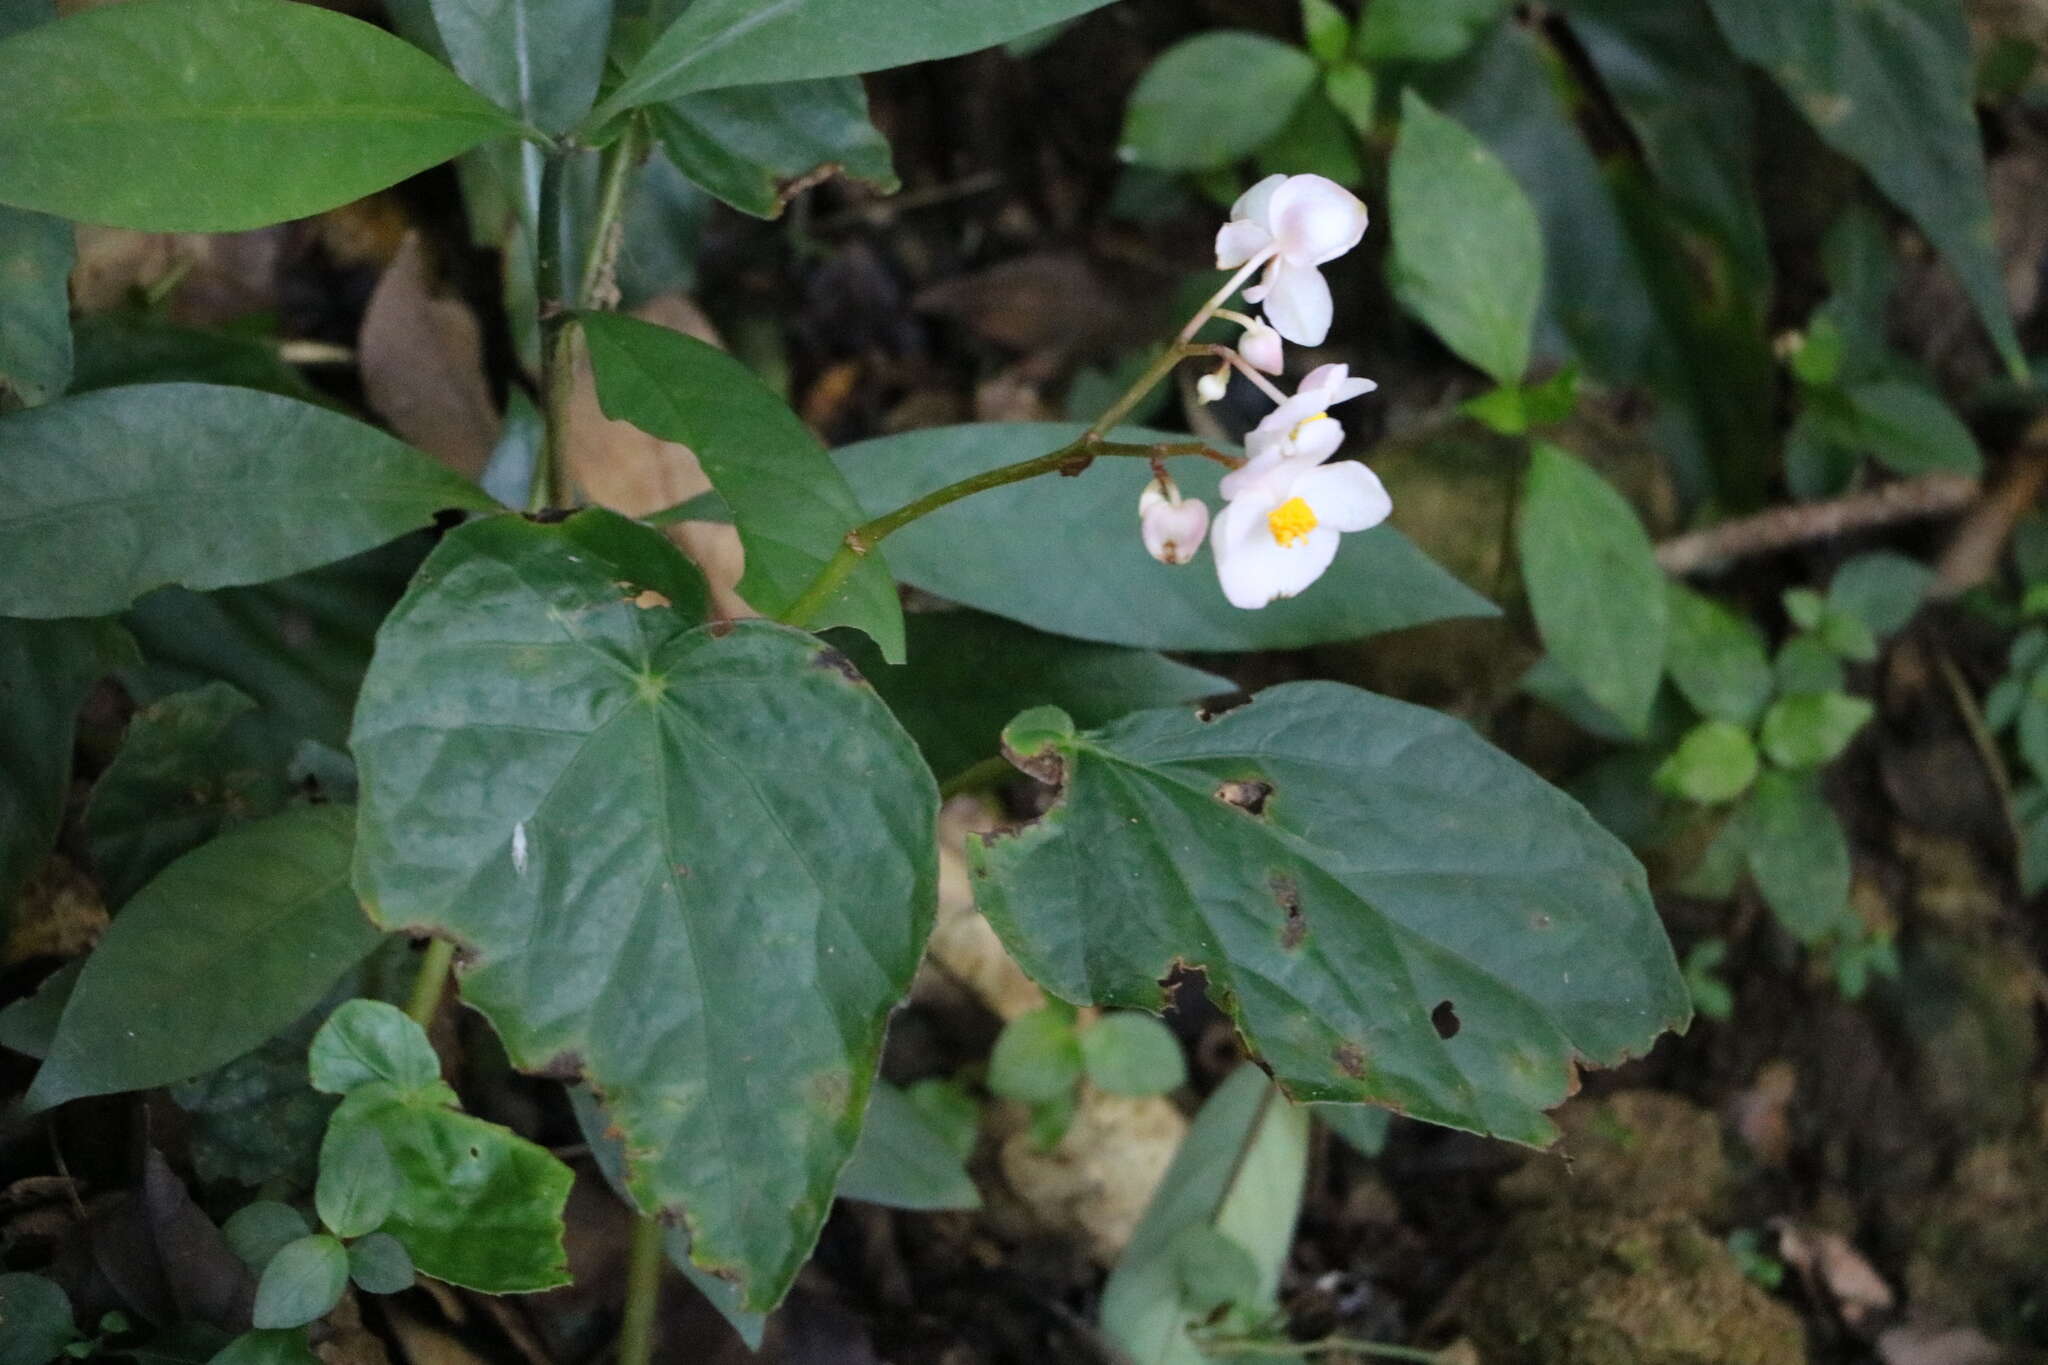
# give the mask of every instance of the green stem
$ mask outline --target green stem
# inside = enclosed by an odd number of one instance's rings
[[[573,296],[567,288],[568,221],[564,183],[572,157],[580,150],[568,143],[548,158],[541,177],[537,227],[536,284],[541,309],[543,438],[529,494],[529,512],[570,503],[566,463],[567,419],[574,392],[575,314],[600,306],[616,261],[625,201],[644,148],[638,119],[633,119],[603,153],[596,210],[582,254],[582,270]]]
[[[636,1223],[631,1244],[626,1297],[618,1345],[617,1365],[648,1365],[652,1356],[662,1267],[664,1259],[662,1228],[656,1219],[642,1213]]]
[[[1207,1339],[1199,1347],[1205,1354],[1294,1358],[1327,1353],[1341,1352],[1371,1358],[1439,1365],[1443,1358],[1441,1352],[1358,1339],[1333,1336],[1309,1342],[1268,1341],[1252,1339]]]
[[[1184,340],[1166,348],[1139,377],[1089,428],[1087,436],[1099,438],[1115,427],[1182,359],[1204,352],[1208,348],[1191,345]]]
[[[456,946],[452,940],[436,938],[429,940],[416,974],[406,1013],[424,1028],[429,1027],[440,1003],[452,963]]]
[[[1240,462],[1199,442],[1125,443],[1103,441],[1092,431],[1053,452],[965,478],[857,526],[847,533],[844,544],[804,591],[777,619],[788,625],[803,626],[817,614],[880,541],[903,526],[963,498],[987,490],[1055,472],[1071,476],[1081,474],[1095,458],[1107,456],[1157,460],[1179,456],[1202,456],[1234,468]]]

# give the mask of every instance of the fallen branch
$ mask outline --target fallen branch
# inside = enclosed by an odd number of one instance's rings
[[[1981,491],[1976,478],[1950,473],[1936,473],[1890,483],[1867,491],[1824,502],[1779,507],[1669,539],[1656,547],[1657,563],[1672,575],[1686,575],[1725,563],[1837,537],[1858,530],[1947,515],[1973,503]]]

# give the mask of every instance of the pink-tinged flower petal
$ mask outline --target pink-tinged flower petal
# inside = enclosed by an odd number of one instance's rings
[[[1267,292],[1262,301],[1267,322],[1286,340],[1305,346],[1320,345],[1327,337],[1333,315],[1333,300],[1327,283],[1313,266],[1292,264],[1282,259],[1267,275]]]
[[[1219,492],[1232,505],[1251,495],[1255,488],[1290,463],[1282,450],[1270,442],[1264,443],[1265,449],[1256,449],[1253,444],[1257,432],[1252,438],[1248,438],[1247,449],[1254,451],[1247,463],[1225,474],[1219,482]],[[1277,505],[1277,496],[1272,502]]]
[[[1255,321],[1254,325],[1245,330],[1240,340],[1239,352],[1248,364],[1265,373],[1275,375],[1282,373],[1285,367],[1284,349],[1280,335],[1270,326]]]
[[[1316,467],[1301,472],[1287,488],[1288,496],[1302,498],[1316,515],[1319,526],[1342,532],[1358,532],[1380,524],[1391,514],[1391,499],[1379,477],[1363,464],[1348,461]]]
[[[1266,206],[1265,221],[1284,257],[1292,265],[1316,266],[1341,256],[1359,243],[1370,221],[1366,205],[1341,186],[1321,175],[1293,175],[1270,193]]]
[[[1274,174],[1263,178],[1243,193],[1233,204],[1230,215],[1232,220],[1251,221],[1270,230],[1269,214],[1272,197],[1288,179],[1284,174]]]
[[[1209,525],[1208,506],[1198,499],[1187,498],[1175,503],[1162,499],[1145,510],[1141,519],[1141,537],[1148,553],[1155,559],[1170,565],[1184,565],[1194,558],[1201,545]]]
[[[1251,221],[1231,220],[1219,230],[1215,242],[1218,269],[1235,269],[1267,249],[1273,238],[1263,225]]]

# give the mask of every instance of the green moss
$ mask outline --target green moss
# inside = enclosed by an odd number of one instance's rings
[[[1535,1155],[1500,1186],[1503,1196],[1515,1202],[1642,1213],[1665,1212],[1708,1216],[1720,1203],[1729,1177],[1718,1119],[1709,1112],[1677,1096],[1655,1091],[1630,1091],[1598,1100],[1575,1100],[1556,1115],[1563,1137],[1552,1151]]]
[[[1794,1313],[1744,1277],[1726,1247],[1686,1216],[1548,1210],[1525,1213],[1511,1225],[1499,1248],[1470,1274],[1453,1299],[1455,1313],[1489,1365],[1799,1365],[1807,1359],[1802,1331]]]

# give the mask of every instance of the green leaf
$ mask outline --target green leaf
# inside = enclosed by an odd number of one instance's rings
[[[689,446],[732,511],[747,565],[738,592],[757,610],[772,617],[793,603],[843,545],[845,534],[864,518],[852,491],[834,469],[822,447],[794,413],[738,360],[695,338],[636,319],[605,313],[584,316],[599,400],[607,416],[630,422],[657,437]],[[873,637],[891,663],[903,661],[903,628],[895,588],[881,554],[869,553],[827,606],[807,623],[815,628],[849,625]]]
[[[996,754],[1004,725],[1020,711],[1038,702],[1059,706],[1085,725],[1102,724],[1138,709],[1187,702],[1236,690],[1231,680],[1179,664],[1157,654],[1047,635],[996,617],[963,610],[910,614],[906,619],[909,663],[889,666],[870,642],[848,631],[828,637],[849,656],[917,742],[929,766],[943,781]]]
[[[430,458],[375,429],[322,408],[246,389],[163,383],[96,392],[0,419],[0,562],[0,613],[40,618],[114,613],[164,583],[203,589],[281,578],[392,540],[450,508],[481,510],[497,507],[482,491]],[[152,8],[167,0],[132,0]]]
[[[1856,662],[1873,662],[1880,656],[1879,644],[1870,629],[1856,616],[1829,608],[1821,620],[1817,636],[1823,645],[1839,657]]]
[[[1255,612],[1231,607],[1205,566],[1165,566],[1147,556],[1137,532],[1136,501],[1148,475],[1140,461],[1104,459],[1078,478],[1041,477],[975,494],[905,527],[885,541],[895,571],[913,587],[1059,635],[1144,648],[1199,651],[1274,650],[1347,639],[1453,617],[1495,615],[1495,608],[1443,571],[1388,525],[1345,538],[1330,571],[1305,593]],[[1077,425],[1020,423],[930,429],[864,442],[833,452],[870,514],[883,513],[957,479],[1059,449],[1080,433]],[[1186,495],[1214,502],[1220,471],[1207,461],[1176,461],[1173,476]],[[1174,439],[1136,428],[1110,433],[1118,442]]]
[[[1207,722],[1182,710],[1143,712],[1097,733],[1056,735],[1042,717],[1035,737],[1013,728],[1005,741],[1024,770],[1058,782],[1060,797],[1035,825],[969,842],[977,902],[1030,976],[1065,1000],[1159,1010],[1163,979],[1176,963],[1205,971],[1210,989],[1284,1088],[1301,1099],[1377,1102],[1434,1122],[1538,1144],[1553,1134],[1542,1113],[1572,1088],[1574,1061],[1604,1066],[1645,1050],[1661,1029],[1684,1025],[1686,996],[1636,860],[1577,805],[1449,717],[1333,683],[1285,684]]]
[[[1653,5],[1634,0],[1569,0],[1563,7],[1570,27],[1635,136],[1661,188],[1688,223],[1704,226],[1727,246],[1745,289],[1761,295],[1772,279],[1772,266],[1755,183],[1754,100],[1737,57],[1718,31],[1704,0],[1667,0]]]
[[[148,231],[225,233],[308,216],[362,197],[519,126],[425,54],[369,24],[318,7],[267,0],[133,0],[118,11],[86,10],[0,42],[0,88],[36,90],[36,99],[9,101],[0,111],[0,202],[69,218]]]
[[[403,1244],[388,1233],[373,1233],[351,1244],[348,1249],[351,1279],[362,1292],[376,1294],[396,1294],[412,1287],[415,1281],[415,1267]]]
[[[896,1208],[918,1210],[980,1208],[980,1197],[962,1162],[945,1137],[898,1088],[879,1082],[875,1083],[859,1141],[837,1184],[838,1196]]]
[[[312,1234],[312,1229],[300,1211],[288,1205],[272,1201],[258,1201],[245,1206],[229,1217],[222,1226],[222,1233],[229,1246],[253,1272],[260,1274],[280,1249]]]
[[[1898,474],[1913,475],[1943,471],[1975,475],[1982,471],[1982,456],[1968,428],[1936,393],[1916,381],[1878,380],[1809,394],[1809,409],[1825,439],[1872,457]]]
[[[500,1126],[458,1111],[454,1091],[441,1081],[423,1028],[403,1012],[381,1001],[354,1000],[336,1010],[312,1041],[308,1070],[316,1087],[348,1091],[330,1121],[321,1156],[323,1191],[330,1163],[363,1176],[356,1190],[333,1189],[321,1210],[325,1219],[331,1203],[345,1222],[360,1223],[381,1199],[352,1197],[384,1170],[366,1151],[373,1135],[394,1172],[389,1212],[376,1225],[400,1240],[418,1268],[426,1274],[487,1293],[531,1292],[567,1283],[562,1215],[573,1173],[546,1150]]]
[[[147,595],[122,618],[142,647],[143,663],[121,672],[123,687],[143,706],[221,679],[257,701],[258,709],[237,723],[255,731],[271,766],[288,765],[302,742],[309,739],[334,748],[345,745],[361,678],[370,660],[377,627],[400,596],[430,547],[428,536],[417,534],[349,559],[275,582],[203,593],[168,587]]]
[[[1199,1349],[1186,1328],[1199,1311],[1189,1300],[1186,1280],[1196,1277],[1198,1295],[1206,1289],[1199,1276],[1190,1276],[1190,1244],[1210,1233],[1237,1246],[1253,1266],[1251,1281],[1230,1286],[1253,1307],[1270,1307],[1291,1240],[1305,1176],[1308,1128],[1306,1108],[1289,1104],[1254,1066],[1239,1066],[1203,1105],[1104,1288],[1100,1316],[1104,1334],[1130,1359],[1148,1365],[1203,1365],[1214,1358]]]
[[[306,1051],[317,1029],[335,1001],[354,995],[380,954],[375,951],[363,967],[344,974],[320,1004],[254,1050],[193,1079],[170,1087],[170,1099],[186,1115],[193,1168],[201,1180],[208,1183],[230,1181],[253,1188],[277,1181],[275,1188],[308,1189],[316,1182],[320,1142],[336,1101],[311,1089],[306,1076]],[[410,946],[387,941],[380,956],[411,962]]]
[[[1661,789],[1690,801],[1711,805],[1732,801],[1750,788],[1760,770],[1757,749],[1746,728],[1728,721],[1708,720],[1693,729],[1657,770],[1654,779]]]
[[[687,1228],[670,1224],[663,1231],[663,1254],[715,1308],[752,1351],[758,1351],[765,1332],[766,1316],[741,1308],[739,1286],[699,1269],[690,1259],[690,1241]],[[585,1085],[571,1084],[566,1088],[576,1120],[601,1174],[618,1198],[629,1206],[635,1201],[630,1189],[624,1148],[605,1111]]]
[[[319,1358],[308,1347],[304,1329],[268,1331],[252,1331],[237,1337],[225,1348],[211,1358],[206,1365],[320,1365]]]
[[[1452,350],[1503,386],[1519,384],[1529,363],[1532,329],[1543,286],[1545,242],[1532,204],[1500,160],[1459,123],[1437,112],[1412,88],[1404,92],[1401,131],[1388,175],[1393,241],[1388,277],[1402,305],[1429,325]]]
[[[1378,84],[1371,72],[1355,62],[1347,62],[1328,71],[1324,79],[1324,94],[1331,105],[1359,137],[1368,139],[1374,136],[1377,120]]]
[[[37,1059],[46,1056],[53,1040],[65,1005],[85,964],[85,957],[70,960],[44,978],[32,995],[16,1000],[0,1011],[0,1045]]]
[[[23,1273],[0,1274],[0,1354],[0,1365],[41,1365],[60,1356],[65,1346],[77,1338],[71,1306],[63,1288],[41,1276]]]
[[[1128,1011],[1107,1014],[1080,1035],[1080,1049],[1088,1079],[1099,1089],[1114,1094],[1137,1096],[1164,1094],[1180,1087],[1187,1079],[1185,1060],[1179,1040],[1157,1017]]]
[[[1511,0],[1373,0],[1367,7],[1357,35],[1358,54],[1374,62],[1436,62],[1455,57],[1469,47],[1481,31],[1499,21],[1511,6]]]
[[[632,1190],[643,1208],[683,1211],[699,1265],[742,1280],[750,1308],[776,1303],[810,1249],[859,1128],[888,1010],[905,992],[935,911],[934,786],[909,739],[839,654],[803,633],[760,621],[697,627],[687,562],[655,532],[603,511],[586,511],[556,526],[507,518],[471,524],[445,538],[381,633],[352,736],[364,801],[356,881],[382,924],[452,936],[468,947],[461,992],[496,1025],[516,1066],[532,1071],[580,1071],[601,1091],[633,1163]],[[635,604],[650,585],[686,610]],[[407,1238],[422,1270],[439,1273]]]
[[[88,693],[101,677],[133,657],[134,644],[113,622],[96,620],[26,621],[0,617],[0,929],[4,929],[17,895],[49,853],[59,830],[70,785],[77,714]]]
[[[440,1063],[422,1027],[394,1005],[379,1000],[361,999],[347,1002],[334,1011],[316,1035],[309,1051],[309,1075],[314,1088],[326,1093],[344,1096],[367,1084],[383,1081],[402,1093],[434,1092],[442,1080]]]
[[[1321,91],[1313,91],[1297,105],[1287,124],[1256,151],[1255,163],[1261,175],[1314,173],[1344,185],[1358,185],[1366,179],[1366,171],[1358,150],[1358,138],[1342,113]],[[1101,410],[1101,406],[1074,415],[1090,417]],[[1150,420],[1136,416],[1135,409],[1130,421]],[[1154,393],[1167,396],[1164,387]]]
[[[72,395],[135,384],[189,382],[255,389],[334,408],[333,400],[312,387],[298,371],[283,361],[275,343],[259,337],[176,326],[150,314],[122,312],[80,317],[74,329],[74,371],[70,391]]]
[[[931,1077],[915,1083],[905,1089],[905,1097],[934,1131],[939,1133],[949,1148],[963,1162],[971,1157],[976,1147],[980,1117],[980,1105],[960,1079]]]
[[[1517,524],[1517,542],[1530,605],[1546,648],[1591,697],[1633,733],[1644,733],[1662,673],[1668,625],[1666,584],[1649,539],[1629,502],[1593,470],[1561,449],[1539,442],[1533,447]]]
[[[1348,53],[1352,38],[1351,24],[1344,12],[1331,0],[1301,0],[1303,28],[1309,49],[1319,63],[1333,65],[1343,60]]]
[[[1208,1320],[1223,1309],[1254,1303],[1259,1285],[1259,1268],[1248,1253],[1238,1242],[1211,1226],[1199,1225],[1185,1229],[1173,1242],[1172,1257],[1180,1300],[1190,1320]]]
[[[2038,777],[2048,778],[2048,687],[2039,679],[2028,685],[2018,711],[2016,736],[2020,753],[2028,768]]]
[[[68,283],[74,255],[72,226],[59,218],[0,206],[0,393],[11,393],[25,407],[55,399],[68,386],[74,366]]]
[[[359,1238],[380,1228],[395,1210],[401,1183],[397,1167],[377,1130],[366,1125],[333,1125],[322,1144],[319,1175],[315,1195],[316,1208],[323,1225],[337,1237]]]
[[[1773,676],[1763,636],[1748,619],[1719,602],[1674,582],[1666,584],[1668,631],[1665,666],[1675,686],[1701,715],[1747,727],[1753,724],[1772,694]]]
[[[1384,1151],[1391,1119],[1388,1111],[1372,1106],[1352,1104],[1312,1104],[1307,1107],[1314,1117],[1325,1123],[1334,1133],[1361,1155],[1369,1159],[1378,1157]]]
[[[255,709],[254,701],[227,683],[215,682],[189,692],[176,693],[141,709],[131,721],[120,750],[95,784],[83,821],[96,872],[110,904],[121,905],[172,862],[233,825],[275,812],[285,800],[282,772],[264,771],[263,754],[236,720]]]
[[[1298,47],[1254,32],[1222,28],[1198,34],[1170,47],[1149,66],[1129,97],[1118,152],[1122,159],[1169,172],[1217,170],[1244,159],[1281,131],[1317,81],[1317,62]]]
[[[1909,214],[1954,269],[1994,341],[2017,375],[2025,372],[2008,307],[1998,259],[1980,133],[1971,104],[1970,37],[1961,9],[1946,0],[1812,0],[1794,5],[1775,0],[1708,0],[1733,48],[1776,81],[1825,142],[1862,166],[1885,194]]]
[[[399,1174],[392,1211],[380,1228],[399,1240],[421,1273],[485,1293],[535,1292],[568,1283],[562,1215],[574,1173],[545,1149],[500,1126],[450,1108],[455,1096],[443,1083],[422,1091],[402,1092],[378,1080],[359,1086],[345,1098],[329,1124],[328,1145],[356,1129],[375,1131]]]
[[[1760,734],[1761,746],[1773,763],[1786,768],[1809,768],[1821,766],[1837,757],[1874,714],[1875,708],[1868,700],[1831,691],[1788,695],[1774,703],[1764,718]]]
[[[764,219],[780,216],[791,195],[827,176],[842,174],[890,194],[900,187],[887,141],[869,120],[866,91],[858,78],[850,77],[737,87],[687,95],[649,108],[650,123],[666,155],[691,181],[738,210]]]
[[[444,57],[470,86],[522,121],[550,134],[563,132],[591,109],[602,73],[613,14],[613,0],[431,0],[432,17]]]
[[[1875,551],[1856,556],[1837,570],[1828,587],[1827,605],[1860,621],[1875,637],[1884,638],[1896,633],[1909,623],[1935,581],[1935,572],[1923,563],[1892,551]]]
[[[343,1245],[332,1236],[317,1234],[301,1238],[279,1249],[268,1263],[259,1282],[251,1320],[258,1330],[276,1330],[302,1326],[323,1316],[338,1303],[347,1285],[348,1259]]]
[[[1773,673],[1778,691],[1784,694],[1836,692],[1844,687],[1844,671],[1836,655],[1816,636],[1801,634],[1787,641],[1781,648],[1773,664]]]
[[[1849,922],[1850,854],[1843,830],[1811,774],[1767,770],[1738,817],[1749,869],[1758,889],[1781,923],[1803,942],[1813,945]]]
[[[88,959],[26,1102],[38,1109],[87,1095],[142,1089],[185,1079],[247,1052],[314,1005],[340,975],[375,948],[380,936],[364,916],[348,883],[354,812],[344,806],[294,809],[230,832],[179,859],[133,897]],[[194,989],[207,982],[232,984],[232,989]]]
[[[1083,1053],[1069,1011],[1047,1005],[1010,1021],[998,1036],[989,1060],[988,1086],[996,1095],[1028,1103],[1044,1103],[1067,1097],[1083,1075]]]
[[[598,124],[629,108],[664,101],[692,91],[855,74],[946,57],[997,45],[1100,7],[1108,0],[1020,0],[935,7],[918,0],[782,0],[765,8],[758,0],[696,0],[648,49],[590,121]]]

